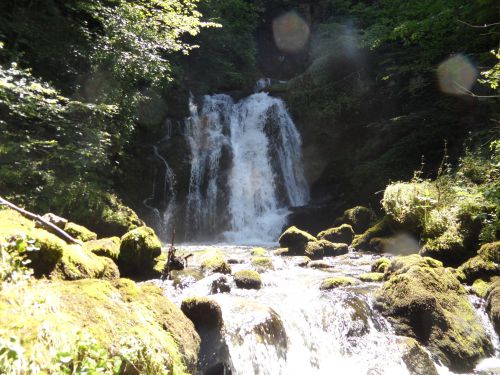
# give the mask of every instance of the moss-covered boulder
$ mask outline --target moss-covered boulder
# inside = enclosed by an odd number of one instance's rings
[[[358,251],[378,251],[371,246],[370,247],[370,242],[373,238],[380,237],[384,237],[391,236],[395,232],[397,225],[394,221],[390,216],[386,215],[386,216],[364,232],[363,234],[355,236],[352,243],[353,248]]]
[[[500,263],[500,241],[489,243],[488,243],[481,246],[477,254],[487,261],[498,263]]]
[[[474,280],[479,279],[488,279],[494,276],[500,276],[500,264],[495,262],[484,259],[482,255],[477,255],[467,261],[458,268],[457,271],[462,281],[472,284]]]
[[[487,281],[480,279],[478,279],[473,282],[471,289],[472,292],[479,297],[484,299],[487,297],[489,289],[490,289],[491,283]]]
[[[182,301],[181,308],[182,312],[194,323],[196,330],[201,338],[201,345],[199,355],[198,370],[202,373],[225,373],[223,369],[227,367],[229,357],[227,345],[223,337],[224,327],[222,316],[222,311],[219,305],[215,300],[205,297],[192,297]]]
[[[191,321],[171,302],[166,298],[158,287],[150,284],[137,285],[130,280],[124,279],[109,281],[87,279],[76,281],[34,281],[28,286],[20,286],[21,290],[14,288],[5,289],[0,292],[0,340],[8,340],[12,337],[17,337],[24,350],[22,362],[27,366],[28,359],[42,373],[61,373],[58,353],[63,354],[68,361],[77,361],[108,357],[118,354],[127,355],[131,362],[130,373],[154,373],[159,375],[195,373],[200,340]],[[97,346],[104,350],[96,353]]]
[[[89,278],[104,279],[108,279],[109,280],[119,278],[120,274],[117,266],[113,260],[107,257],[99,256],[91,252],[79,245],[68,245],[63,248],[63,253],[61,258],[57,263],[54,269],[50,274],[50,278],[54,278],[68,280],[76,280]]]
[[[495,329],[496,333],[500,336],[500,277],[495,277],[487,293],[487,300],[486,309]]]
[[[65,233],[66,232],[74,238],[84,242],[89,241],[96,240],[97,238],[97,234],[91,231],[85,227],[72,222],[67,222],[64,228]]]
[[[290,254],[303,254],[303,252],[308,243],[318,240],[314,236],[293,226],[287,229],[279,238],[279,243],[280,247],[289,249]]]
[[[254,247],[256,248],[252,248],[251,253],[252,256],[256,256],[260,257],[267,256],[268,254],[267,250],[265,248],[259,247]]]
[[[350,277],[331,277],[333,278],[328,278],[322,281],[322,282],[320,286],[320,290],[329,290],[341,287],[351,286],[356,284],[359,282],[355,279]]]
[[[381,273],[385,273],[388,269],[391,263],[391,260],[385,257],[381,257],[376,260],[371,266],[371,271],[374,272]]]
[[[274,269],[273,263],[271,258],[263,256],[253,256],[251,260],[251,266],[256,269],[256,270],[261,272]]]
[[[383,280],[384,278],[384,273],[372,272],[368,273],[365,273],[358,276],[361,281],[368,282],[379,282]]]
[[[238,288],[247,289],[260,289],[262,286],[262,282],[260,274],[258,272],[251,270],[243,270],[235,273],[234,276],[234,280]]]
[[[347,224],[351,225],[355,233],[362,233],[366,231],[374,221],[376,217],[375,213],[369,208],[362,206],[357,206],[344,211],[343,215],[335,220],[335,225]]]
[[[345,243],[333,243],[329,241],[325,240],[319,240],[318,243],[323,247],[324,255],[325,256],[337,256],[347,254],[349,251],[349,246]]]
[[[111,259],[116,262],[118,262],[120,251],[120,237],[110,237],[108,238],[104,238],[102,239],[85,242],[83,246],[86,250],[91,252],[97,255],[107,257]]]
[[[352,243],[354,236],[354,232],[352,226],[348,224],[342,224],[341,226],[333,228],[328,229],[319,233],[316,237],[320,240],[326,240],[335,243],[345,243],[349,245]]]
[[[202,262],[201,267],[202,271],[208,274],[216,273],[229,274],[231,273],[231,268],[229,264],[224,260],[223,256],[219,254],[216,254],[211,257],[207,259]]]
[[[123,235],[121,239],[120,252],[118,260],[120,271],[124,276],[139,277],[143,277],[149,275],[152,271],[155,264],[154,260],[161,254],[161,243],[152,228],[143,226],[135,229]]]
[[[279,256],[283,256],[290,255],[288,248],[279,248],[273,251],[274,256],[275,255]]]
[[[308,242],[305,248],[303,253],[300,255],[304,255],[308,257],[313,260],[315,260],[322,259],[324,255],[324,248],[320,242],[318,241],[310,241],[312,242]]]
[[[390,268],[391,276],[377,293],[375,306],[392,324],[398,334],[416,338],[438,357],[441,362],[454,371],[470,371],[480,359],[492,353],[492,346],[478,316],[468,299],[466,291],[451,272],[435,263],[422,258],[419,262],[413,255],[399,262],[397,257],[392,263]]]
[[[423,257],[417,254],[411,254],[413,255],[395,257],[390,263],[385,273],[385,277],[388,278],[395,275],[399,275],[405,273],[413,267],[436,268],[440,268],[444,266],[440,261],[427,257]]]

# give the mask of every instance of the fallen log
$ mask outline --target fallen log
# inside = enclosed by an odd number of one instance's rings
[[[0,195],[0,204],[8,207],[20,213],[24,216],[30,219],[34,220],[38,222],[46,229],[50,229],[51,232],[68,242],[77,244],[81,245],[83,243],[76,239],[60,228],[44,219],[42,216],[36,214],[19,207],[3,198]]]

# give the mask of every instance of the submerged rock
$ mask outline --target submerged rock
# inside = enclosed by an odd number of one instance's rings
[[[135,229],[125,234],[121,239],[120,253],[118,261],[120,270],[124,276],[142,277],[152,274],[155,264],[155,260],[161,253],[161,244],[153,229],[144,226]]]
[[[326,240],[335,243],[344,243],[348,245],[352,243],[354,236],[354,232],[352,226],[348,224],[342,224],[341,226],[333,228],[320,232],[316,237],[320,240]]]
[[[234,276],[234,280],[238,288],[247,289],[260,289],[262,286],[262,282],[260,274],[258,272],[251,270],[243,270],[235,273]]]
[[[256,247],[251,250],[251,254],[252,256],[256,256],[260,257],[267,256],[268,254],[267,250],[261,247]]]
[[[379,258],[372,264],[371,269],[372,272],[383,273],[385,273],[388,269],[391,263],[391,260],[387,258],[383,257]]]
[[[70,222],[67,222],[63,230],[76,239],[83,241],[83,242],[95,240],[97,239],[97,234],[91,231],[83,226]]]
[[[333,267],[328,263],[324,261],[320,260],[314,260],[316,261],[312,261],[308,262],[307,266],[311,268],[319,269],[323,269],[330,268]]]
[[[288,248],[290,253],[302,253],[309,242],[318,240],[312,235],[293,226],[290,227],[280,236],[279,241],[280,247],[284,248]]]
[[[383,280],[384,278],[384,273],[372,272],[368,273],[366,273],[359,275],[359,279],[362,281],[367,282],[379,282]]]
[[[334,289],[340,287],[350,286],[354,285],[359,282],[355,279],[350,277],[331,277],[333,278],[328,278],[322,281],[321,285],[320,286],[320,290],[329,290]]]
[[[465,290],[451,272],[441,266],[439,261],[414,255],[397,258],[392,262],[387,275],[388,280],[377,293],[375,307],[381,311],[393,325],[397,333],[406,336],[415,337],[439,358],[441,362],[454,371],[470,371],[480,359],[485,357],[492,352],[492,347],[487,335],[473,307],[469,301]]]
[[[257,271],[261,271],[261,272],[274,269],[273,263],[271,258],[267,257],[259,256],[254,256],[251,260],[251,264]]]

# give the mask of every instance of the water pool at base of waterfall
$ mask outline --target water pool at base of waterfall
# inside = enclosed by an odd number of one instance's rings
[[[266,249],[272,261],[272,269],[259,268],[263,287],[259,290],[238,289],[232,282],[230,293],[211,294],[212,284],[221,274],[202,276],[198,271],[202,262],[215,254],[220,254],[230,261],[233,273],[245,269],[255,269],[250,263],[252,247],[223,245],[203,246],[188,245],[177,247],[180,254],[192,253],[187,270],[174,274],[173,281],[160,282],[167,296],[179,305],[186,298],[196,296],[208,296],[217,301],[221,308],[224,322],[224,338],[229,350],[229,366],[233,375],[267,374],[271,375],[316,374],[365,374],[369,375],[410,374],[402,357],[404,338],[396,335],[388,322],[373,306],[374,293],[383,284],[379,282],[362,282],[358,278],[361,274],[370,272],[370,266],[379,255],[351,252],[341,256],[325,258],[321,261],[313,263],[314,267],[302,266],[302,257],[274,256],[271,248]],[[500,353],[498,345],[498,337],[478,300],[474,300],[477,310],[493,343],[497,342],[495,357],[484,360],[476,367],[476,374],[498,374],[500,370]],[[324,279],[338,276],[355,278],[355,284],[323,292],[319,287]],[[439,374],[452,374],[447,368],[436,363]]]

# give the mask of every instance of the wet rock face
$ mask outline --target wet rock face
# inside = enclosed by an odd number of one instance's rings
[[[389,279],[377,293],[375,307],[381,311],[393,325],[397,333],[416,338],[437,356],[441,362],[454,371],[471,371],[477,362],[491,353],[492,346],[480,321],[467,297],[466,291],[451,272],[439,265],[438,261],[411,256],[396,258],[392,263],[385,277]]]
[[[205,374],[225,374],[225,369],[229,369],[229,353],[227,345],[224,339],[224,326],[222,316],[222,311],[217,302],[205,297],[193,297],[182,301],[181,308],[182,312],[193,322],[195,328],[201,339],[201,343],[199,355],[198,366],[200,373]]]

